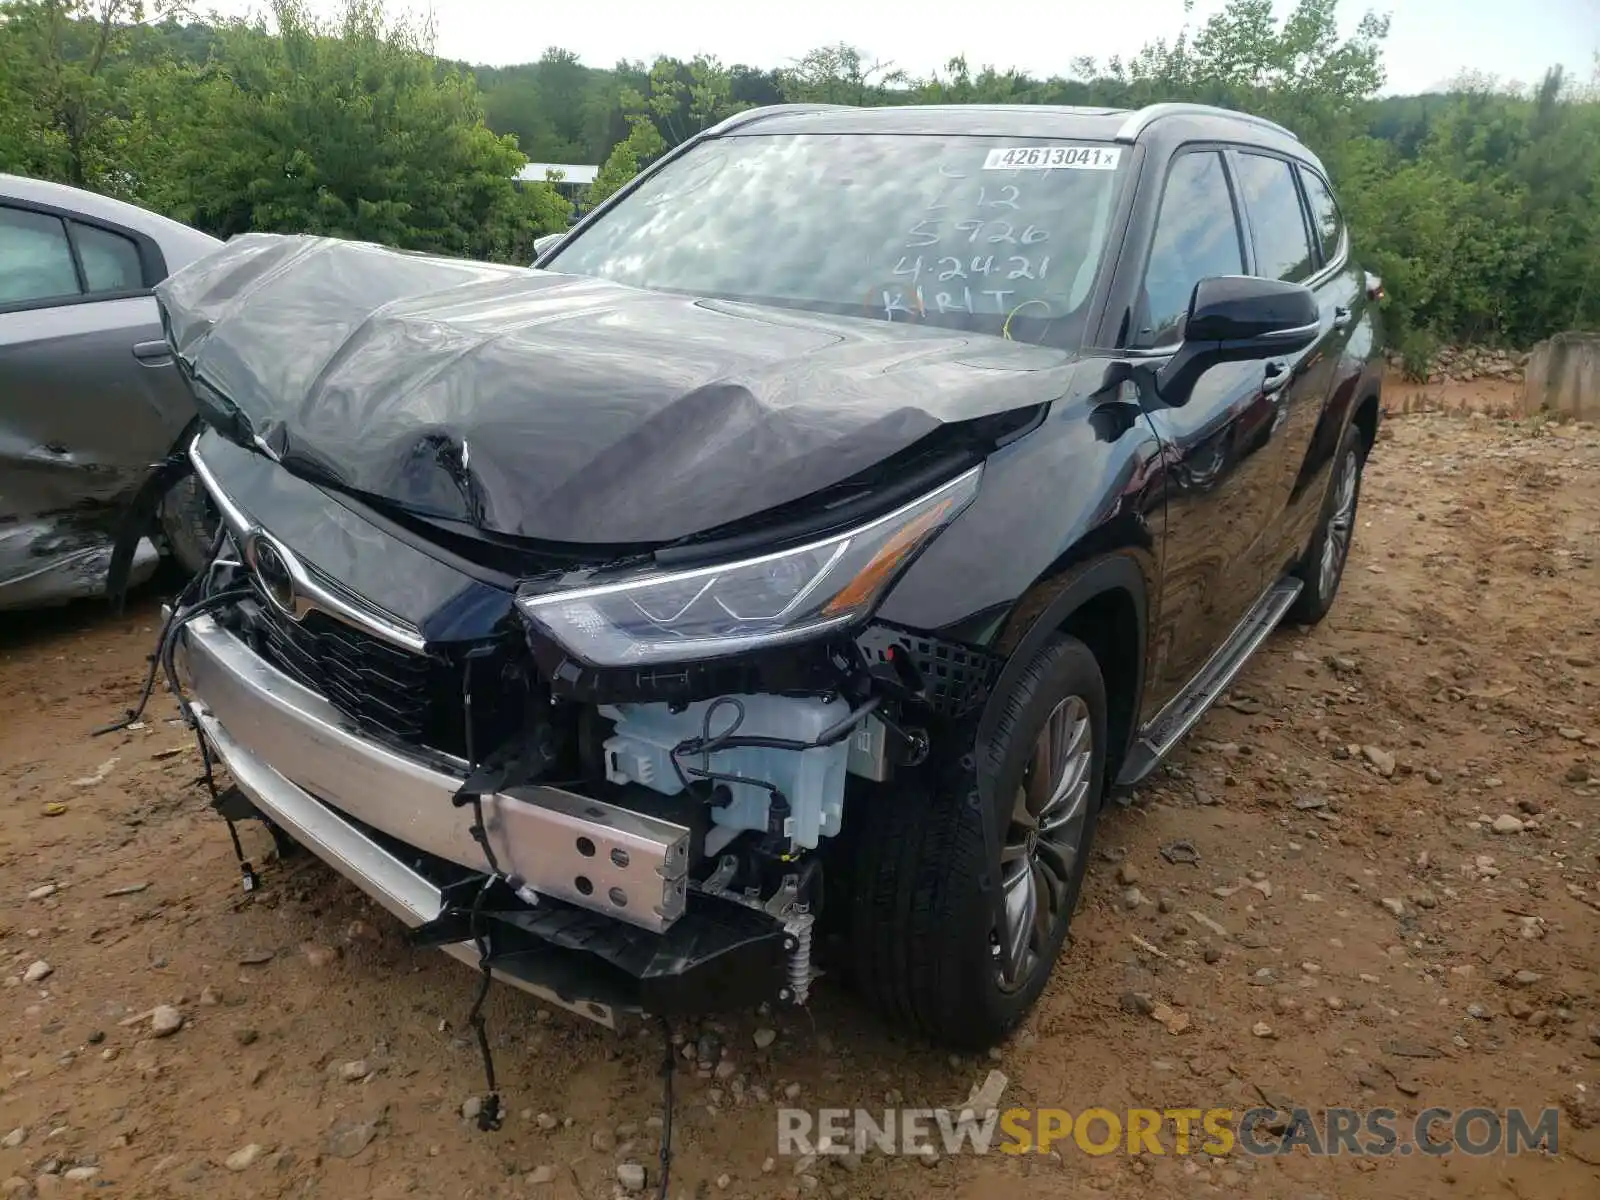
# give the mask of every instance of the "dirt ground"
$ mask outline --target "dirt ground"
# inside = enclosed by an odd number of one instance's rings
[[[1281,1200],[1457,1197],[1594,1200],[1600,1177],[1600,431],[1421,413],[1391,418],[1369,469],[1355,549],[1340,601],[1320,629],[1278,632],[1156,782],[1107,815],[1072,944],[1026,1030],[985,1058],[952,1060],[881,1024],[826,979],[805,1014],[742,1014],[691,1029],[676,1081],[673,1196],[1000,1197],[1236,1195]],[[265,863],[263,890],[244,897],[224,824],[206,810],[191,743],[163,700],[141,730],[92,741],[86,733],[130,702],[156,630],[155,597],[121,620],[92,605],[0,623],[0,1191],[10,1195],[610,1198],[623,1162],[644,1165],[654,1195],[661,1097],[659,1031],[618,1036],[499,988],[489,1012],[509,1118],[500,1134],[479,1134],[460,1114],[483,1080],[464,1020],[476,979],[442,954],[407,949],[390,918],[314,860]],[[1338,1157],[1085,1154],[1068,1138],[1048,1154],[775,1161],[778,1106],[958,1105],[993,1067],[1009,1076],[1004,1106],[1249,1108],[1263,1103],[1396,1109],[1400,1130],[1424,1108],[1560,1108],[1559,1154]],[[157,1037],[149,1009],[173,1005],[182,1027]],[[1169,862],[1160,850],[1189,840],[1199,863]],[[248,850],[262,864],[271,840],[248,825]]]

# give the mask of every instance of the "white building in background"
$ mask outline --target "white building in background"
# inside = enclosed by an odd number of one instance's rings
[[[596,178],[600,169],[599,165],[589,164],[566,164],[529,162],[518,173],[515,180],[519,183],[551,181],[560,193],[570,200],[578,200]],[[560,180],[550,180],[551,172],[561,175]]]

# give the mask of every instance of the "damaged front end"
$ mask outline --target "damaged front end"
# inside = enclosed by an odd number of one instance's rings
[[[224,816],[259,815],[334,866],[414,930],[412,937],[610,1027],[640,1013],[664,1016],[808,999],[828,842],[843,831],[846,803],[926,758],[941,729],[974,713],[995,675],[986,654],[871,621],[876,603],[912,555],[973,499],[982,468],[971,464],[875,516],[762,552],[727,553],[737,538],[594,564],[548,562],[524,578],[417,538],[413,527],[291,474],[265,456],[206,432],[190,455],[226,526],[216,559],[173,613],[171,668],[209,753],[226,766],[239,795],[224,795]]]
[[[158,291],[169,340],[206,424],[189,457],[224,525],[213,561],[176,603],[160,654],[210,757],[228,767],[223,816],[259,815],[344,873],[431,944],[479,967],[478,1037],[484,988],[497,977],[603,1023],[809,999],[828,873],[850,894],[849,815],[913,773],[965,759],[1000,662],[990,651],[881,621],[880,606],[925,548],[974,504],[991,454],[1037,427],[1075,368],[1065,355],[999,339],[634,289],[597,280],[406,255],[332,240],[249,235],[172,278]]]

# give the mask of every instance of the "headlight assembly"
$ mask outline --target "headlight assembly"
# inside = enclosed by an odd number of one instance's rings
[[[516,601],[526,618],[573,655],[594,666],[623,666],[702,659],[801,640],[856,622],[873,609],[899,571],[921,547],[970,504],[977,491],[982,468],[976,466],[946,484],[884,516],[855,529],[800,546],[724,564],[673,572],[653,571],[575,589],[525,584]]]

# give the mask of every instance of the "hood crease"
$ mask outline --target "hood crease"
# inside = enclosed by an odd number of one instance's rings
[[[859,474],[948,425],[1047,403],[1062,395],[1076,363],[1068,352],[956,331],[658,292],[539,270],[413,254],[326,238],[248,233],[173,275],[156,289],[173,347],[191,376],[233,405],[287,468],[302,464],[332,482],[421,516],[464,522],[492,533],[551,542],[619,545],[669,542],[780,507]]]

